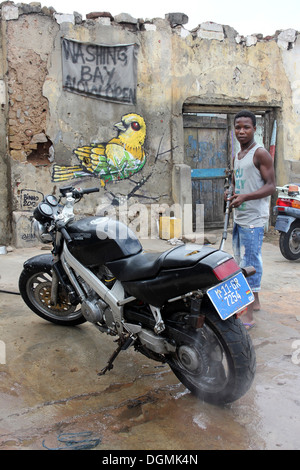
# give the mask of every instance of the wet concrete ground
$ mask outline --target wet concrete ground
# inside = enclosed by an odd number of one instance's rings
[[[261,295],[262,310],[256,314],[256,327],[250,331],[257,355],[257,373],[252,387],[248,393],[235,403],[222,407],[213,406],[197,400],[179,382],[167,366],[149,360],[130,349],[121,353],[112,370],[104,376],[97,376],[116,346],[112,338],[98,332],[92,325],[87,323],[75,328],[59,327],[43,321],[29,310],[18,295],[0,293],[0,340],[5,343],[6,363],[0,365],[0,450],[42,450],[46,447],[55,448],[65,446],[57,440],[60,433],[77,433],[89,431],[100,440],[95,450],[236,450],[261,449],[295,450],[300,448],[300,321],[299,300],[300,262],[289,262],[283,258],[276,244],[265,242],[263,248],[264,270],[263,289]],[[16,250],[0,257],[0,289],[15,291],[23,261],[41,249]],[[231,251],[230,239],[226,242],[225,249]],[[158,249],[167,249],[171,247],[161,245]]]

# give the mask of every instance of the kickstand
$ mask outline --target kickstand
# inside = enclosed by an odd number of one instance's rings
[[[126,350],[132,343],[135,340],[131,337],[128,337],[125,341],[121,338],[119,338],[118,343],[119,341],[119,345],[118,347],[111,356],[107,364],[97,375],[100,376],[104,375],[107,371],[109,371],[113,369],[113,363],[119,354],[122,350]]]

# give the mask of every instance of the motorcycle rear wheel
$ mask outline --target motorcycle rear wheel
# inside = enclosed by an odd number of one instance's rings
[[[300,221],[297,220],[292,223],[288,232],[280,232],[279,244],[280,250],[282,254],[286,259],[291,260],[296,260],[300,258],[300,240],[299,242],[300,234]]]
[[[219,405],[233,402],[243,396],[250,388],[254,378],[256,366],[256,358],[251,339],[241,321],[233,316],[225,321],[221,320],[214,310],[210,309],[206,317],[204,326],[193,332],[183,332],[181,345],[176,339],[177,346],[176,352],[169,357],[168,362],[176,377],[195,395],[206,402]]]
[[[71,304],[66,293],[60,283],[58,290],[58,303],[54,306],[50,304],[52,280],[52,272],[51,268],[42,270],[41,266],[33,266],[30,268],[24,269],[20,275],[19,284],[20,293],[27,306],[35,313],[42,318],[54,324],[65,326],[73,326],[81,324],[86,321],[80,310],[80,305],[76,306]]]

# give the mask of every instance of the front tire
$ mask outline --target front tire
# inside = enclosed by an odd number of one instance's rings
[[[19,288],[21,296],[28,307],[39,316],[44,319],[55,324],[66,326],[73,326],[81,324],[86,321],[80,310],[79,306],[72,305],[69,300],[68,296],[60,283],[58,289],[58,303],[54,306],[50,304],[52,280],[52,270],[50,266],[49,267],[35,266],[33,265],[23,270],[20,276],[19,283]]]
[[[296,260],[300,258],[300,221],[297,220],[292,223],[287,233],[281,231],[279,241],[280,250],[282,254],[286,259],[291,260]]]
[[[176,340],[177,346],[176,353],[172,354],[168,361],[172,370],[179,380],[197,397],[207,402],[220,405],[235,401],[241,397],[249,390],[254,378],[256,366],[255,352],[251,339],[241,321],[233,316],[223,322],[214,310],[210,310],[206,315],[203,327],[195,331],[183,332],[181,344]]]

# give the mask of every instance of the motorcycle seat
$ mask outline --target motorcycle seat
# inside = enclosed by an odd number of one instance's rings
[[[145,279],[149,279],[155,277],[161,269],[169,270],[179,268],[187,268],[192,266],[216,250],[212,247],[199,245],[182,245],[161,253],[157,253],[141,252],[135,255],[125,258],[106,263],[107,266],[118,280],[123,281],[135,281]]]

